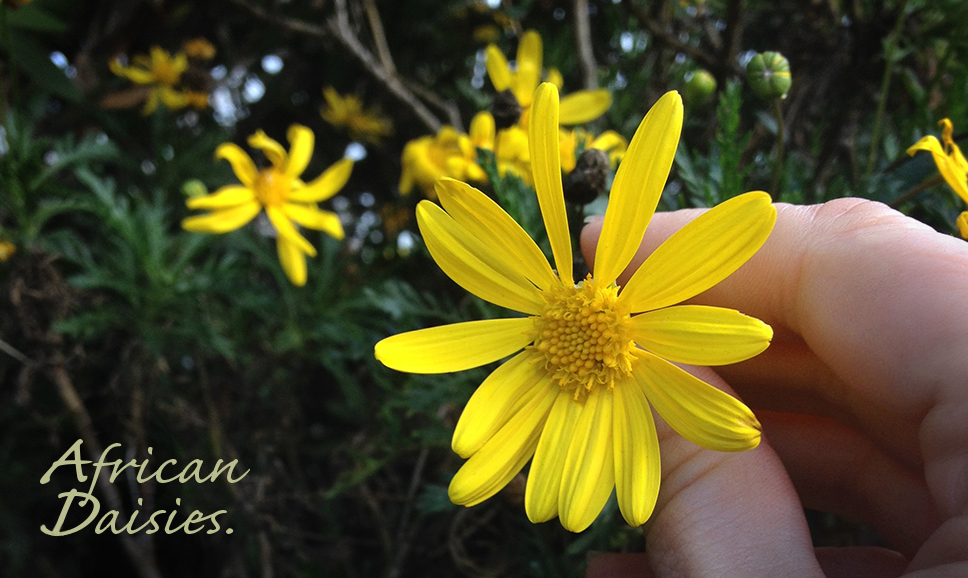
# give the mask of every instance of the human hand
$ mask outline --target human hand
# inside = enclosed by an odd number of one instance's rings
[[[718,368],[687,368],[701,378],[727,391],[734,391],[757,413],[766,434],[757,450],[734,454],[705,450],[676,435],[657,414],[663,478],[655,512],[646,527],[646,554],[604,554],[590,561],[588,578],[695,576],[833,576],[837,577],[968,576],[968,243],[937,232],[880,204],[859,199],[842,199],[815,206],[777,205],[778,217],[774,232],[758,253],[732,276],[690,302],[733,308],[771,324],[776,335],[767,351],[746,362]],[[803,506],[832,512],[870,524],[896,548],[813,548],[803,514]],[[620,285],[664,239],[700,214],[698,209],[656,214]],[[590,265],[602,224],[599,218],[582,230],[582,249]]]

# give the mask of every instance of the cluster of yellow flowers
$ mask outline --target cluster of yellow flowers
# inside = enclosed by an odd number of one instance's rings
[[[207,86],[209,79],[208,73],[198,68],[197,64],[215,56],[215,47],[205,39],[199,38],[185,42],[182,50],[173,55],[158,46],[151,46],[148,55],[139,54],[132,57],[130,66],[125,66],[116,60],[109,63],[110,70],[116,75],[124,77],[137,84],[150,87],[142,112],[146,115],[152,113],[161,104],[171,110],[179,110],[190,106],[200,110],[208,106],[208,95]]]
[[[476,161],[478,148],[494,153],[500,175],[514,174],[529,185],[533,184],[531,177],[528,129],[532,96],[541,79],[543,54],[541,37],[536,31],[530,30],[522,35],[513,70],[499,48],[491,43],[486,50],[486,69],[496,92],[499,111],[478,113],[472,121],[469,134],[462,133],[450,126],[445,126],[434,136],[424,136],[408,142],[402,154],[402,174],[399,187],[402,194],[409,194],[416,184],[428,198],[435,199],[434,183],[439,176],[480,183],[486,180],[486,174]],[[558,132],[560,163],[563,170],[570,172],[575,166],[577,153],[589,149],[598,149],[607,153],[613,166],[621,159],[627,147],[625,139],[612,130],[597,136],[585,131],[559,128]],[[559,124],[563,126],[584,124],[600,117],[611,105],[611,94],[605,89],[575,92],[561,99]],[[546,75],[548,81],[560,89],[563,83],[561,75],[556,69],[549,69]]]

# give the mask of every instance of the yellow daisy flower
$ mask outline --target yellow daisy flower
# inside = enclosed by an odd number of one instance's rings
[[[132,57],[132,66],[123,66],[116,60],[110,62],[109,68],[115,75],[125,77],[137,84],[153,85],[142,111],[145,115],[152,113],[160,103],[172,110],[178,110],[191,103],[184,92],[175,88],[181,80],[182,75],[188,67],[188,57],[180,52],[173,56],[159,46],[151,46],[149,57],[141,54]]]
[[[763,352],[773,335],[770,326],[731,309],[677,304],[708,289],[734,272],[758,250],[771,231],[777,215],[768,195],[759,191],[738,196],[706,212],[669,238],[642,265],[623,288],[615,282],[635,254],[660,197],[674,158],[682,125],[682,101],[674,91],[663,96],[643,119],[616,174],[591,276],[574,283],[571,244],[563,196],[558,144],[559,108],[557,88],[543,83],[535,93],[529,143],[535,187],[558,272],[553,270],[537,246],[511,217],[481,192],[456,180],[442,179],[436,185],[442,207],[426,200],[417,205],[418,225],[432,257],[453,280],[476,296],[527,316],[467,322],[409,332],[384,339],[375,345],[375,357],[393,370],[431,374],[465,370],[515,355],[490,374],[469,400],[456,427],[451,447],[466,460],[449,485],[449,497],[457,504],[473,506],[498,493],[533,457],[524,501],[529,519],[536,523],[559,517],[564,528],[577,532],[590,526],[615,488],[621,513],[631,526],[643,525],[654,509],[660,481],[659,444],[649,404],[683,437],[704,447],[722,451],[744,451],[759,445],[761,424],[744,404],[679,368],[676,363],[713,366],[739,362]]]
[[[950,120],[946,118],[938,122],[942,129],[942,136],[943,146],[934,135],[927,135],[907,149],[907,153],[913,156],[918,150],[925,150],[931,153],[941,175],[948,184],[959,196],[962,200],[968,203],[968,163],[952,137],[953,131],[953,126]],[[959,231],[963,238],[968,239],[968,212],[963,212],[956,221]]]
[[[378,145],[382,138],[391,135],[393,131],[392,121],[388,118],[371,109],[364,111],[360,99],[352,95],[342,96],[331,87],[327,87],[322,91],[327,105],[319,111],[325,121],[338,128],[344,128],[353,139],[364,140]]]
[[[294,285],[301,286],[306,282],[306,255],[314,257],[317,251],[300,233],[294,224],[322,231],[337,239],[343,239],[344,232],[338,216],[334,213],[318,209],[317,203],[332,197],[345,185],[352,169],[352,161],[345,158],[335,163],[309,184],[298,179],[308,165],[314,148],[314,133],[302,125],[292,125],[286,134],[291,146],[289,153],[277,142],[260,130],[249,137],[247,144],[262,151],[271,163],[270,167],[258,171],[252,159],[235,143],[224,143],[216,149],[215,158],[228,160],[241,185],[227,185],[208,195],[185,200],[188,208],[211,210],[206,214],[186,218],[181,224],[185,230],[202,233],[224,233],[243,227],[264,209],[277,234],[277,251],[283,269]]]
[[[523,111],[519,123],[523,128],[527,128],[528,110],[531,105],[533,93],[541,80],[543,51],[541,37],[535,30],[528,30],[523,34],[519,43],[516,60],[516,68],[513,72],[503,54],[497,46],[491,43],[486,49],[486,69],[493,85],[498,92],[510,89]],[[605,89],[578,91],[562,98],[559,106],[560,114],[559,122],[563,125],[573,125],[586,123],[600,117],[611,105],[612,99],[609,91]],[[562,81],[560,73],[553,68],[549,73],[549,80],[559,86]]]
[[[464,134],[446,125],[439,130],[436,136],[425,136],[408,142],[404,147],[401,160],[402,170],[399,186],[400,194],[408,195],[416,184],[428,198],[436,199],[434,184],[439,177],[444,176],[472,182],[484,182],[488,176],[477,163],[477,147],[488,148],[488,143],[494,140],[494,127],[493,118],[487,123],[487,118],[479,114],[471,123],[471,134]]]

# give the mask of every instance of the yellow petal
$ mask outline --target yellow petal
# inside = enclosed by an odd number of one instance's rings
[[[608,153],[610,164],[613,167],[623,158],[627,151],[628,143],[621,135],[614,131],[605,131],[594,139],[590,147]]]
[[[658,438],[651,410],[642,391],[631,378],[618,383],[613,390],[614,402],[613,425],[614,460],[616,496],[621,513],[628,524],[634,527],[640,526],[648,520],[654,510],[660,485],[661,469]]]
[[[495,139],[495,121],[492,114],[486,111],[481,111],[474,116],[471,122],[469,136],[472,143],[475,147],[493,151]]]
[[[225,208],[249,202],[255,200],[255,195],[252,189],[244,186],[232,185],[222,187],[213,193],[205,196],[187,199],[186,204],[189,209],[218,209]]]
[[[523,34],[518,47],[516,62],[517,68],[515,72],[511,88],[522,107],[528,107],[532,102],[532,97],[535,89],[538,85],[541,77],[543,49],[540,35],[535,30],[529,30]]]
[[[318,209],[315,205],[307,205],[295,203],[286,203],[281,207],[286,216],[302,226],[313,229],[320,230],[339,240],[343,239],[344,235],[344,231],[339,217],[334,213]]]
[[[767,348],[773,335],[771,327],[758,319],[744,315],[735,310],[715,307],[686,305],[670,307],[644,313],[633,317],[628,324],[632,338],[640,346],[648,351],[673,362],[707,366],[716,366],[740,362],[759,354]]]
[[[114,60],[109,63],[109,68],[113,74],[124,77],[138,84],[148,84],[154,82],[154,77],[149,71],[136,67],[126,67],[121,65],[119,61]]]
[[[669,362],[642,350],[634,350],[633,376],[649,401],[663,419],[684,438],[704,448],[720,451],[743,451],[757,447],[760,441],[762,428],[755,416],[743,403],[730,395],[708,384]]]
[[[912,155],[919,150],[925,150],[930,152],[940,173],[947,183],[964,201],[968,203],[968,167],[958,161],[964,158],[958,159],[946,155],[939,142],[934,136],[929,135],[924,137],[907,149],[907,153]]]
[[[562,473],[582,406],[573,399],[573,395],[566,391],[560,391],[557,396],[545,425],[532,462],[526,488],[525,500],[526,514],[532,523],[542,523],[558,516],[558,498],[561,486]]]
[[[488,499],[502,489],[523,467],[533,454],[546,419],[558,393],[558,387],[550,384],[550,377],[546,376],[547,382],[538,386],[539,392],[525,405],[479,450],[470,457],[453,478],[449,487],[448,494],[453,503],[470,507]]]
[[[253,134],[248,137],[247,141],[250,146],[262,150],[268,160],[272,163],[273,167],[281,172],[284,170],[287,162],[287,155],[285,150],[279,142],[267,136],[263,130],[259,129]]]
[[[261,211],[261,206],[256,200],[230,208],[216,211],[203,215],[188,217],[182,221],[182,227],[190,232],[220,234],[237,229],[252,220]]]
[[[463,182],[447,178],[441,178],[436,181],[435,187],[439,200],[449,215],[460,225],[484,244],[497,260],[508,265],[543,290],[549,289],[557,280],[546,259],[539,248],[523,229],[496,203],[478,190]]]
[[[551,83],[542,83],[535,92],[531,123],[529,129],[530,157],[535,186],[540,208],[552,249],[559,277],[566,286],[574,283],[572,266],[573,259],[562,187],[558,138],[558,91]]]
[[[186,93],[178,91],[166,86],[161,86],[158,90],[162,104],[170,110],[178,110],[185,107],[189,104],[189,99]]]
[[[676,152],[682,125],[683,107],[678,93],[671,91],[660,98],[650,110],[640,124],[614,179],[594,262],[594,278],[605,286],[613,282],[628,264],[638,248],[660,198]]]
[[[461,371],[487,364],[517,352],[532,341],[533,321],[529,318],[515,318],[466,322],[418,330],[391,336],[377,343],[374,350],[375,358],[391,369],[412,373],[433,374]]]
[[[456,426],[452,440],[452,449],[463,458],[468,458],[477,451],[525,405],[536,395],[540,394],[543,389],[556,387],[548,378],[548,373],[540,362],[541,356],[533,351],[524,351],[502,365],[489,375],[473,394],[464,409]]]
[[[752,257],[769,236],[776,219],[776,211],[769,196],[762,192],[751,192],[730,199],[704,213],[671,236],[650,255],[629,281],[619,297],[628,304],[632,313],[662,308],[689,299],[722,281]]]
[[[547,70],[546,75],[546,81],[551,83],[555,85],[560,91],[563,86],[563,78],[560,72],[557,68],[552,67]]]
[[[289,194],[289,199],[295,202],[320,202],[333,196],[341,190],[346,183],[352,171],[353,161],[345,158],[338,161],[328,168],[317,178],[302,188],[297,188]]]
[[[437,205],[429,201],[421,201],[416,208],[417,222],[425,243],[433,258],[445,273],[463,288],[483,299],[506,308],[530,314],[540,314],[545,304],[537,290],[525,277],[490,253],[487,247],[469,233]]]
[[[161,92],[160,88],[152,88],[149,93],[143,108],[141,114],[146,116],[154,112],[157,108],[160,101],[160,96]]]
[[[227,160],[232,167],[233,171],[242,184],[250,188],[254,185],[257,175],[257,170],[250,156],[237,145],[233,143],[222,143],[216,150],[214,155],[216,160],[221,159]]]
[[[968,239],[968,212],[962,212],[956,220],[956,224],[963,239]]]
[[[277,237],[277,251],[281,266],[286,275],[295,286],[304,286],[306,282],[307,276],[306,257],[304,252],[281,236]]]
[[[294,178],[300,175],[304,172],[310,161],[314,146],[314,133],[306,127],[298,124],[294,124],[289,127],[287,134],[287,138],[290,144],[290,152],[288,162],[284,171],[287,175]]]
[[[588,394],[575,427],[563,470],[559,499],[559,514],[562,527],[573,532],[582,532],[595,520],[607,501],[615,485],[615,476],[612,435],[613,431],[613,391],[598,386]]]
[[[560,107],[560,116],[559,121],[561,125],[573,125],[586,123],[598,118],[608,110],[612,103],[612,97],[610,91],[606,89],[599,89],[595,90],[588,90],[572,93],[561,98]]]
[[[266,208],[266,213],[277,232],[279,236],[285,237],[289,242],[294,244],[298,249],[313,257],[317,254],[315,249],[296,229],[283,210],[279,207],[270,206]]]
[[[508,63],[503,54],[497,46],[490,44],[486,50],[486,69],[493,85],[496,91],[500,92],[510,88],[512,78]]]

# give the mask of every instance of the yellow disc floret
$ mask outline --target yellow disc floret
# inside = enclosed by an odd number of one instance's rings
[[[613,387],[615,381],[631,374],[631,350],[635,346],[624,323],[630,318],[628,312],[621,307],[617,297],[618,286],[598,287],[590,274],[585,280],[572,287],[557,286],[541,293],[547,303],[541,315],[534,317],[535,342],[529,347],[544,354],[546,368],[561,388],[574,392],[575,399],[581,398],[595,386]]]
[[[269,168],[261,171],[258,176],[254,188],[257,198],[263,206],[276,206],[284,204],[288,197],[292,189],[292,179],[285,174],[273,168]]]

